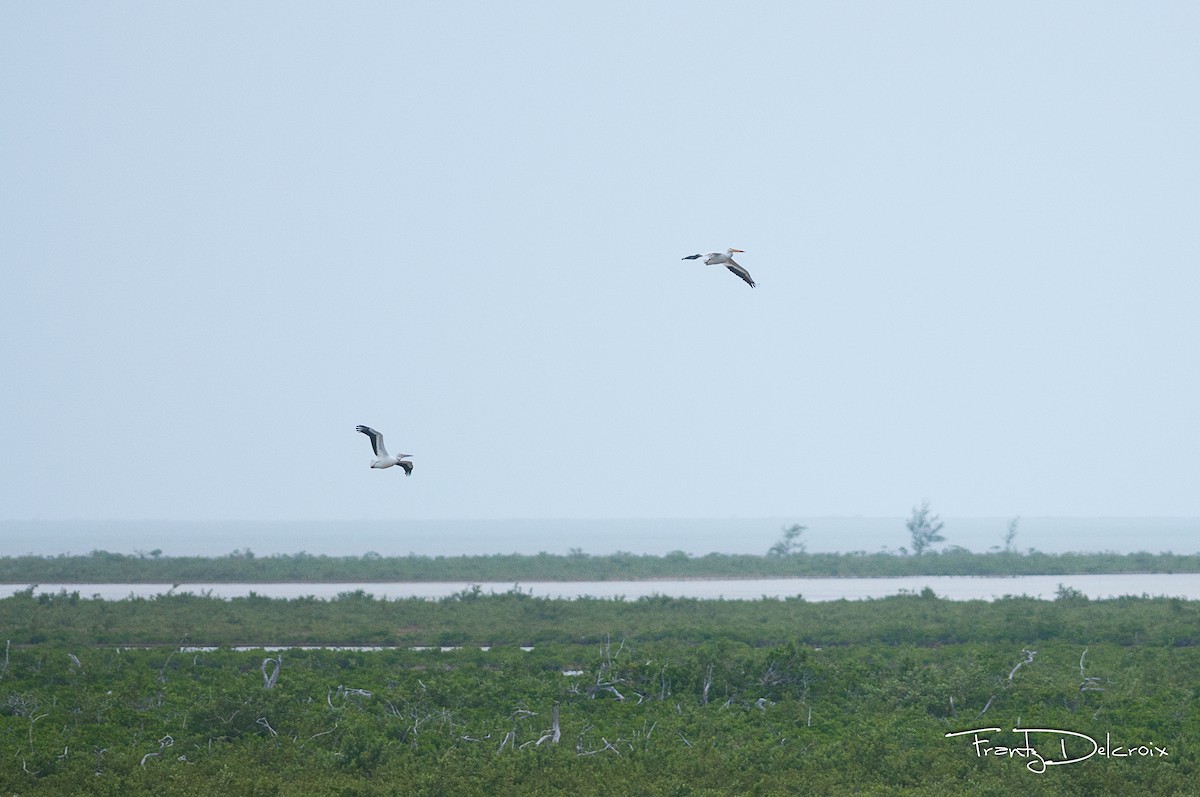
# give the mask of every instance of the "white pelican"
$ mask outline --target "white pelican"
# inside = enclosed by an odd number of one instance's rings
[[[367,435],[370,439],[376,457],[371,463],[370,467],[381,469],[396,466],[403,468],[407,476],[412,474],[413,463],[404,459],[413,455],[407,454],[389,455],[385,447],[382,434],[372,428],[362,425],[357,425],[356,431]]]
[[[756,284],[746,269],[734,261],[732,257],[733,253],[741,253],[745,250],[730,248],[723,252],[713,252],[706,255],[696,254],[684,257],[683,260],[691,260],[703,257],[705,265],[723,265],[753,288]]]

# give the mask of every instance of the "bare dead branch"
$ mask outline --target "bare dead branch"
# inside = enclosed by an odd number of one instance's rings
[[[312,740],[321,736],[327,735],[334,732],[338,728],[338,724],[337,723],[330,729],[326,731],[315,734],[306,739],[304,743],[301,743],[301,748],[303,748],[306,743]]]
[[[31,716],[28,733],[30,750],[32,753],[34,747],[33,740],[33,725],[38,721],[50,715],[48,713],[44,713],[36,716]]]
[[[1080,692],[1091,691],[1104,691],[1103,687],[1100,686],[1101,678],[1096,676],[1085,676],[1084,661],[1088,648],[1085,648],[1080,660],[1080,676],[1082,680],[1080,687]]]
[[[599,683],[587,689],[587,696],[593,700],[597,692],[611,692],[620,702],[626,698],[615,688],[612,683]]]
[[[549,741],[553,744],[558,744],[561,734],[559,723],[559,704],[557,703],[553,707],[552,724],[551,729],[545,730],[539,738],[535,741],[527,742],[521,746],[523,748],[532,742],[535,746],[539,746],[545,742]]]
[[[1032,663],[1037,651],[1023,650],[1021,651],[1025,658],[1025,659],[1017,664],[1010,672],[1008,676],[1008,681],[1011,682],[1018,669],[1026,664]]]
[[[275,685],[281,669],[282,663],[282,653],[276,658],[268,658],[264,659],[261,665],[261,669],[264,679],[264,688],[269,690]],[[267,668],[269,663],[273,663],[274,666],[269,674]]]
[[[153,757],[157,757],[162,755],[164,750],[174,745],[174,739],[169,734],[158,740],[161,749],[145,754],[140,761],[140,765],[144,767],[147,760]]]

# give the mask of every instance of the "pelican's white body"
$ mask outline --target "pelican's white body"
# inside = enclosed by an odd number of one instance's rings
[[[374,459],[369,466],[372,468],[382,469],[392,467],[398,464],[405,458],[411,456],[410,454],[400,454],[398,455],[391,455]]]
[[[370,438],[374,452],[376,456],[370,463],[370,467],[376,469],[384,469],[398,465],[404,469],[406,475],[411,475],[413,464],[405,459],[412,454],[404,454],[390,455],[386,450],[382,434],[371,428],[361,425],[356,427],[356,431],[365,434]]]
[[[746,269],[734,261],[732,255],[745,251],[734,248],[730,248],[723,252],[711,252],[706,255],[697,254],[684,257],[683,260],[693,260],[703,257],[705,265],[722,265],[753,288],[756,284]]]

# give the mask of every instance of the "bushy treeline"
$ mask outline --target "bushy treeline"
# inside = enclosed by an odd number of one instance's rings
[[[1169,598],[1128,597],[1094,601],[1068,588],[1060,588],[1056,601],[1010,596],[992,602],[941,600],[928,588],[919,595],[904,595],[874,600],[806,602],[802,599],[716,600],[654,596],[633,600],[586,598],[569,600],[534,597],[514,589],[502,594],[484,594],[476,587],[437,601],[412,598],[381,600],[357,590],[330,600],[310,598],[288,600],[254,596],[222,599],[187,593],[112,601],[85,599],[78,592],[34,595],[30,588],[0,601],[0,628],[13,645],[57,644],[80,645],[437,645],[517,646],[594,643],[610,632],[648,640],[695,644],[718,639],[758,646],[786,639],[813,646],[851,645],[864,640],[894,644],[1024,643],[1051,639],[1083,644],[1102,640],[1124,645],[1145,643],[1181,647],[1200,645],[1200,602]]]
[[[639,600],[565,601],[470,593],[442,602],[378,601],[357,593],[330,602],[186,597],[106,602],[24,594],[0,601],[4,627],[16,633],[0,664],[0,792],[27,795],[474,795],[987,795],[1193,795],[1200,772],[1200,651],[1195,604],[1154,598],[1088,601],[1065,590],[1057,601],[949,602],[927,595],[858,602]],[[302,637],[321,611],[336,612],[339,642],[370,642],[360,633],[381,622],[404,638],[443,632],[438,619],[478,633],[463,643],[507,639],[537,642],[528,653],[513,645],[452,650],[314,651],[183,650],[176,644],[147,649],[94,644],[97,606],[111,608],[113,635],[165,624],[178,634],[210,613],[221,645],[277,625],[278,637]],[[1031,773],[1028,756],[979,755],[970,738],[945,735],[982,727],[993,744],[1019,746],[1014,726],[1068,730],[1110,744],[1168,753],[1088,760]],[[34,620],[55,632],[42,642],[17,641]],[[1057,756],[1058,738],[1041,739],[1040,755]],[[536,638],[551,625],[572,638]],[[1087,752],[1073,736],[1068,749]]]
[[[53,582],[141,582],[468,581],[561,581],[717,578],[858,577],[895,577],[921,575],[990,576],[1200,572],[1200,554],[1146,553],[1043,553],[1039,551],[974,553],[961,548],[913,556],[884,553],[798,553],[782,556],[709,553],[701,557],[678,552],[660,556],[620,552],[604,555],[572,554],[428,556],[383,557],[376,554],[339,557],[301,553],[256,557],[248,549],[220,557],[178,557],[134,555],[97,551],[84,555],[0,557],[0,582],[15,583]]]

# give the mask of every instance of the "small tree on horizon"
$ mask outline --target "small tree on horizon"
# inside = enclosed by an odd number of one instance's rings
[[[806,527],[799,524],[792,524],[791,526],[782,528],[782,537],[767,551],[767,556],[776,557],[783,557],[805,552],[805,543],[797,541],[801,534],[805,531]]]
[[[1015,516],[1009,522],[1008,527],[1004,539],[1005,547],[1005,551],[1014,551],[1014,542],[1017,532],[1020,516]]]
[[[946,541],[940,532],[944,525],[938,516],[930,514],[929,500],[924,500],[920,507],[914,507],[906,526],[911,534],[913,553],[920,556],[931,544]]]

